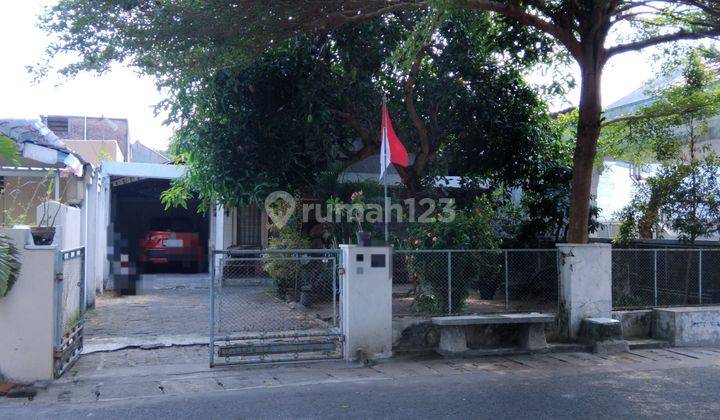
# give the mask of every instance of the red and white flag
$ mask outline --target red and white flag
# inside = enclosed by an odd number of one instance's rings
[[[407,151],[397,136],[392,126],[389,113],[384,102],[382,108],[381,137],[380,166],[380,179],[384,176],[385,172],[390,164],[394,164],[406,167],[410,164]]]

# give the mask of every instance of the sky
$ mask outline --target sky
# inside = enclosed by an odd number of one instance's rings
[[[37,16],[45,5],[53,4],[56,0],[0,0],[0,55],[3,59],[0,68],[0,118],[37,118],[41,115],[53,115],[103,116],[129,119],[131,142],[139,141],[150,147],[162,150],[166,148],[173,131],[171,127],[163,125],[164,115],[155,116],[153,106],[163,99],[151,78],[137,74],[129,68],[118,65],[110,72],[101,76],[86,73],[58,85],[59,79],[52,74],[45,80],[34,84],[25,67],[41,60],[50,38],[36,26]],[[628,53],[614,58],[608,63],[603,80],[603,104],[608,105],[640,87],[652,77],[653,71],[649,53]],[[568,100],[574,105],[577,101],[578,94],[576,90],[569,95]]]
[[[35,84],[25,67],[39,62],[49,41],[48,36],[36,26],[37,16],[41,11],[43,5],[53,4],[54,0],[0,0],[0,58],[0,118],[20,118],[37,119],[41,115],[62,115],[99,116],[125,118],[129,120],[131,142],[139,141],[154,149],[165,149],[172,134],[172,128],[163,125],[164,116],[155,116],[153,106],[164,98],[156,89],[152,78],[141,76],[121,65],[116,66],[110,73],[98,76],[87,73],[58,85],[59,78],[50,74],[47,79]]]

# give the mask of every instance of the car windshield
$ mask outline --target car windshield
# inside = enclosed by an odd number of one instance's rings
[[[149,230],[158,231],[185,232],[190,232],[194,230],[192,223],[188,218],[178,217],[175,218],[171,217],[164,217],[152,219],[150,223]]]

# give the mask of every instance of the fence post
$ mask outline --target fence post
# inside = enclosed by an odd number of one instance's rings
[[[504,276],[505,298],[505,310],[508,311],[509,309],[509,279],[508,272],[509,274],[508,267],[508,251],[504,249]]]
[[[85,269],[86,265],[86,247],[82,246],[81,251],[80,264],[81,266],[79,275],[81,276],[79,284],[80,290],[80,299],[79,306],[80,322],[84,322],[84,318],[86,310],[86,273]]]
[[[448,288],[448,314],[452,314],[452,265],[451,267],[452,261],[452,252],[448,250],[447,254]]]
[[[658,293],[657,274],[657,250],[654,250],[654,306],[658,306]]]
[[[214,368],[214,354],[215,348],[214,344],[215,340],[215,313],[216,309],[215,296],[215,283],[216,269],[215,265],[220,262],[218,257],[217,259],[214,250],[211,251],[212,259],[207,259],[211,261],[209,265],[210,277],[210,325],[209,360],[209,366]]]
[[[561,298],[558,324],[560,335],[572,340],[579,338],[582,319],[587,318],[610,318],[612,309],[612,250],[610,244],[591,243],[591,244],[556,244],[560,252],[560,280]]]
[[[63,332],[63,299],[62,299],[64,291],[63,274],[63,255],[62,250],[58,249],[56,252],[55,261],[55,280],[54,284],[55,292],[55,342],[56,350],[59,350],[62,344]]]
[[[333,312],[333,326],[336,327],[338,326],[337,301],[337,289],[336,285],[337,279],[337,261],[334,255],[331,259],[332,261],[332,296],[333,296],[332,300]],[[391,262],[393,257],[391,252],[389,260],[390,258],[389,264],[391,268],[392,266]]]
[[[702,272],[702,261],[703,251],[699,249],[699,266],[698,271],[699,269],[698,278],[698,286],[699,300],[699,304],[702,304],[702,277],[703,279]]]

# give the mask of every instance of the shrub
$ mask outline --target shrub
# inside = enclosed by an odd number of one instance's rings
[[[459,312],[463,307],[472,287],[478,289],[483,297],[493,294],[497,285],[491,280],[498,277],[493,273],[499,269],[498,259],[501,254],[491,251],[480,253],[453,253],[451,267],[452,280],[450,298],[452,302],[452,309],[448,297],[448,269],[447,254],[434,252],[410,254],[408,261],[408,270],[418,279],[420,287],[416,296],[416,302],[418,309],[424,312],[438,313]],[[410,229],[407,245],[410,249],[423,250],[444,250],[479,249],[490,250],[496,248],[499,242],[495,233],[496,216],[488,198],[477,198],[471,209],[456,211],[454,219],[448,221],[439,216],[433,222],[420,224]]]
[[[277,296],[283,299],[296,298],[298,290],[301,285],[299,276],[301,271],[301,261],[295,260],[289,260],[273,259],[273,254],[266,254],[265,259],[264,270],[270,275],[273,280]],[[268,249],[305,249],[310,247],[310,241],[299,232],[291,227],[286,227],[279,230],[276,236],[269,238]]]

